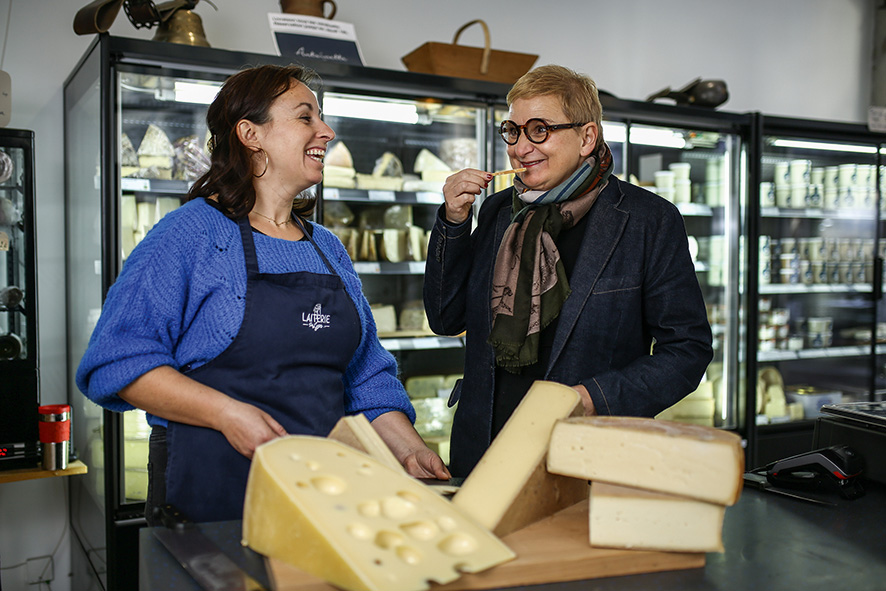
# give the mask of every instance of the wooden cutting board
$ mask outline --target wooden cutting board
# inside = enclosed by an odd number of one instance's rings
[[[588,506],[585,500],[546,519],[506,536],[502,539],[517,555],[516,559],[478,574],[466,574],[448,585],[431,585],[433,591],[448,591],[498,588],[587,579],[672,570],[699,568],[705,565],[705,553],[684,553],[640,551],[596,548],[589,546],[588,517]],[[284,562],[268,558],[268,570],[274,591],[336,591],[337,588]]]

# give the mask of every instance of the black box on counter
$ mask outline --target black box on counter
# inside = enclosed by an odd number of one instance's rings
[[[823,417],[816,419],[813,438],[813,449],[821,448],[841,444],[849,445],[865,459],[864,479],[886,484],[886,420],[882,423],[874,416],[869,418],[863,417],[840,416],[832,413],[840,407],[850,406],[848,403],[839,405],[828,405],[822,408]]]

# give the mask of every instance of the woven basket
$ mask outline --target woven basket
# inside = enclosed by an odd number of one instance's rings
[[[490,34],[488,26],[483,20],[477,19],[467,23],[457,30],[451,44],[427,42],[400,59],[409,71],[453,77],[467,78],[512,84],[530,69],[537,59],[537,55],[492,50],[490,46]],[[483,27],[485,44],[483,48],[456,45],[460,35],[467,27],[478,23]]]

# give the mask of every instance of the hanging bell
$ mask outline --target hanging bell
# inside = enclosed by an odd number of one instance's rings
[[[176,11],[160,24],[153,40],[196,46],[211,47],[205,35],[200,16],[190,10],[181,9]]]

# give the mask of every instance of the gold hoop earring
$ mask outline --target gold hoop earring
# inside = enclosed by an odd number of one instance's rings
[[[269,157],[266,151],[265,151],[261,148],[259,148],[255,151],[259,151],[265,154],[265,165],[264,169],[261,174],[256,175],[254,174],[252,175],[256,178],[261,178],[267,172],[269,165]]]

